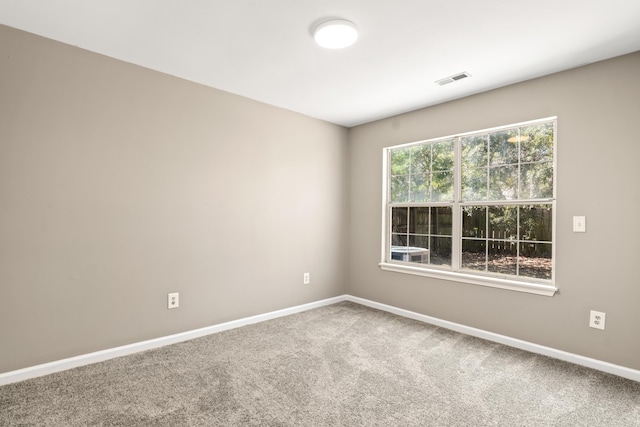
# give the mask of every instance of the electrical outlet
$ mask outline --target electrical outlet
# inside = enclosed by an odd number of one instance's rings
[[[593,328],[604,330],[605,328],[605,323],[606,315],[604,312],[600,312],[592,310],[590,312],[590,317],[589,326]]]
[[[179,306],[179,294],[180,293],[177,292],[173,293],[169,293],[168,296],[168,309],[172,309],[180,307]]]
[[[310,282],[310,273],[304,273],[303,278],[303,284],[309,284]]]

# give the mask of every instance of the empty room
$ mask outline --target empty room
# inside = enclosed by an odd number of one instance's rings
[[[95,1],[0,0],[0,425],[414,426],[640,426],[640,198],[640,2],[612,0],[514,2],[503,0],[473,2],[329,0]]]

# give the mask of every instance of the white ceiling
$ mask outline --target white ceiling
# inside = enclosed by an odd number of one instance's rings
[[[125,61],[345,126],[352,126],[600,60],[640,50],[640,0],[630,0],[319,0],[0,0],[0,23]],[[356,22],[361,32],[356,44],[344,50],[326,50],[315,45],[311,33],[313,24],[326,17],[340,17]],[[435,85],[434,81],[466,70],[472,77],[444,86]]]

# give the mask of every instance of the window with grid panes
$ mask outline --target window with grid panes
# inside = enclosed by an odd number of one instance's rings
[[[556,118],[551,118],[386,148],[384,152],[385,173],[383,251],[381,267],[388,270],[440,277],[492,286],[527,290],[545,294],[554,293],[554,243]]]

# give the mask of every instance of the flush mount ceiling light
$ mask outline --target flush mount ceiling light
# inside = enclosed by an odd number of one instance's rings
[[[342,19],[332,19],[321,23],[314,28],[313,31],[314,38],[317,44],[328,49],[339,49],[347,47],[353,44],[357,40],[358,36],[357,26],[352,22]]]

